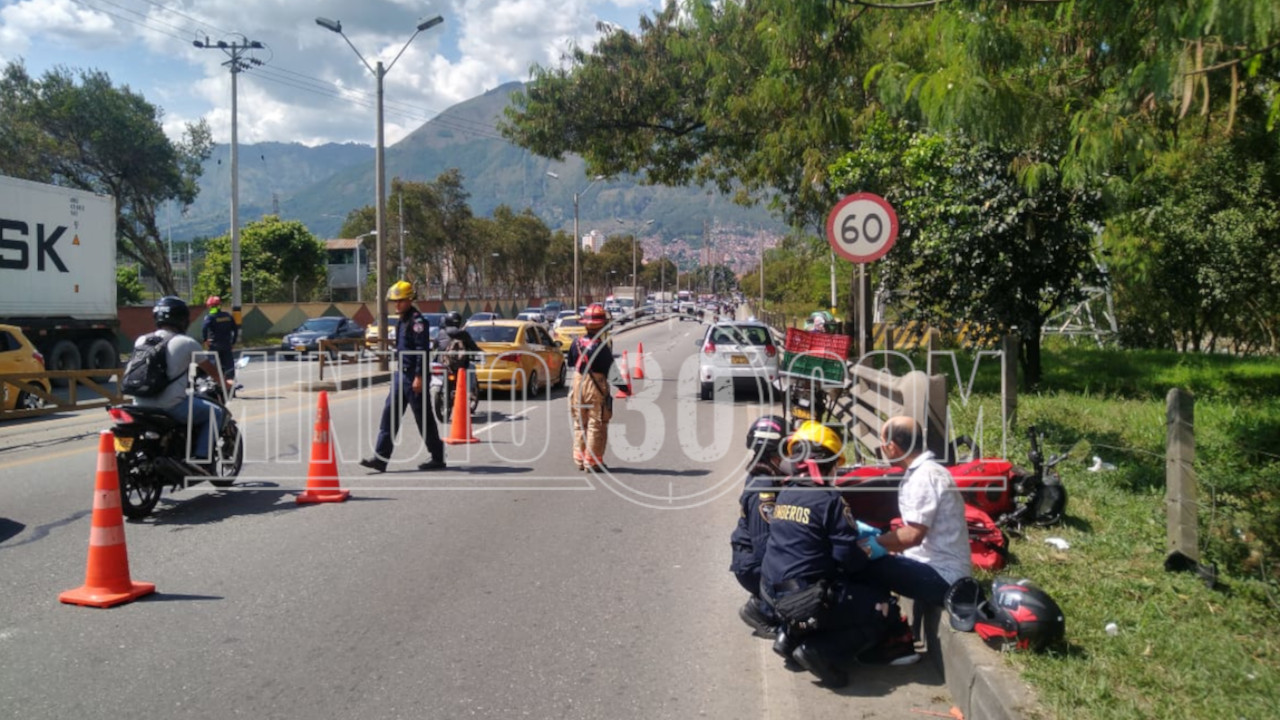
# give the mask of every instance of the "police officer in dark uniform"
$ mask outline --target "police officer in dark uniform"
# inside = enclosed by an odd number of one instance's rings
[[[738,581],[752,595],[739,610],[739,617],[753,629],[756,637],[775,638],[780,621],[770,605],[760,598],[761,565],[765,555],[766,545],[777,493],[784,477],[788,474],[780,455],[780,445],[785,432],[785,420],[777,416],[763,416],[755,421],[748,431],[746,441],[747,447],[752,453],[752,465],[748,472],[744,489],[739,499],[740,516],[730,539],[732,554],[730,570]]]
[[[868,527],[862,531],[834,485],[834,472],[843,451],[843,442],[836,432],[820,423],[809,420],[783,442],[783,457],[796,465],[797,476],[790,479],[777,496],[762,571],[761,592],[785,624],[773,649],[815,675],[828,687],[842,687],[849,679],[842,664],[881,642],[889,628],[889,613],[895,609],[887,590],[858,578],[871,559],[857,544],[863,533],[875,531]]]
[[[220,308],[221,298],[215,295],[207,298],[206,303],[207,311],[202,326],[202,338],[206,349],[216,352],[224,378],[229,380],[234,378],[236,369],[233,360],[232,347],[238,338],[238,329],[233,316]]]
[[[432,459],[419,465],[418,470],[435,470],[445,468],[444,448],[434,414],[425,408],[425,373],[429,371],[429,355],[431,344],[428,322],[412,304],[417,294],[409,282],[399,281],[388,290],[387,301],[394,302],[399,318],[397,333],[397,370],[393,376],[390,390],[382,414],[373,457],[360,460],[359,464],[378,472],[384,472],[394,448],[394,439],[407,404],[411,408],[417,425],[424,438]]]

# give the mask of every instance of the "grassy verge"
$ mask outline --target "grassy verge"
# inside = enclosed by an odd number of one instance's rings
[[[1014,560],[1002,574],[1028,576],[1061,603],[1067,618],[1067,647],[1041,655],[1010,653],[1006,657],[1038,691],[1048,716],[1083,720],[1129,718],[1280,718],[1280,584],[1277,580],[1280,515],[1280,363],[1273,361],[1055,348],[1045,354],[1046,377],[1040,392],[1018,398],[1019,427],[1034,424],[1045,433],[1046,452],[1059,451],[1082,439],[1116,469],[1090,473],[1087,462],[1058,465],[1070,494],[1066,526],[1031,530],[1010,542]],[[1200,485],[1201,545],[1205,561],[1218,564],[1222,581],[1212,590],[1192,574],[1163,571],[1166,537],[1164,486],[1165,394],[1175,385],[1196,392],[1196,470]],[[999,399],[993,365],[980,370],[967,406],[953,394],[952,410],[962,427],[971,426],[981,407],[989,431],[998,424]],[[1010,457],[1025,464],[1026,441],[1010,433]],[[1061,536],[1071,547],[1061,552],[1043,541]],[[1114,637],[1103,630],[1112,621],[1120,628]]]

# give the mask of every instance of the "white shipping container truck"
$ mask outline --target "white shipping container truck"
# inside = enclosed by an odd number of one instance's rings
[[[64,370],[114,368],[121,363],[116,337],[118,325],[116,295],[116,242],[115,203],[113,198],[84,191],[0,176],[0,319],[20,327],[43,355],[48,370]]]

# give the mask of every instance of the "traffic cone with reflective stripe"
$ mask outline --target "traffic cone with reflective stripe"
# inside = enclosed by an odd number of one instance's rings
[[[155,584],[131,581],[128,562],[113,434],[109,431],[101,431],[100,438],[85,584],[79,588],[61,593],[58,599],[64,603],[103,608],[125,603],[155,591]]]
[[[643,343],[638,343],[636,367],[634,371],[633,378],[638,380],[645,378],[644,367],[644,354]]]
[[[620,372],[626,383],[624,387],[619,387],[614,397],[617,399],[626,399],[632,397],[632,383],[631,376],[628,369],[627,352],[624,350],[622,354],[622,359],[620,365]]]
[[[478,443],[479,439],[472,434],[472,426],[469,405],[467,374],[467,369],[462,369],[457,372],[456,389],[454,395],[454,402],[450,424],[450,436],[443,441],[447,444],[461,444]]]
[[[297,504],[333,502],[341,502],[349,499],[349,491],[340,488],[337,463],[333,445],[327,397],[327,391],[320,391],[316,419],[313,429],[307,485],[305,491],[296,497]]]

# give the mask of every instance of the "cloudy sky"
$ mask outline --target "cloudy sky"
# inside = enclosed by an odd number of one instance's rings
[[[0,0],[0,63],[21,59],[33,76],[58,65],[106,71],[117,85],[127,85],[164,110],[166,131],[176,138],[185,122],[206,117],[218,143],[230,140],[230,75],[223,50],[194,48],[193,40],[258,41],[266,47],[250,54],[264,63],[238,75],[239,142],[279,141],[312,144],[352,141],[373,145],[376,97],[374,77],[340,36],[315,24],[318,16],[340,21],[344,33],[369,63],[392,61],[420,21],[441,14],[445,22],[418,35],[385,77],[386,140],[390,145],[448,107],[512,80],[527,80],[531,65],[554,66],[574,43],[589,47],[598,36],[597,23],[607,22],[635,32],[640,15],[654,13],[662,0],[235,0]],[[468,128],[480,132],[494,132],[492,128]]]

